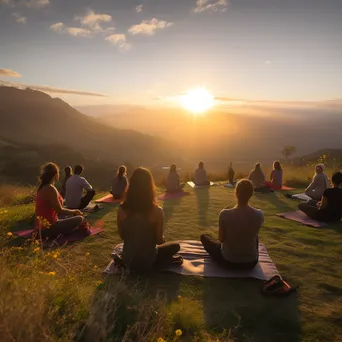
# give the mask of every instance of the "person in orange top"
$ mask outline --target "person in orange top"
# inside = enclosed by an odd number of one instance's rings
[[[40,184],[38,189],[36,198],[35,215],[36,216],[35,229],[40,232],[42,238],[52,237],[56,237],[59,235],[65,235],[69,234],[79,227],[83,221],[82,212],[76,209],[72,210],[63,207],[63,199],[56,188],[54,184],[59,178],[59,167],[53,163],[48,163],[42,166],[40,177]],[[63,219],[59,219],[57,215],[70,216],[70,217]]]

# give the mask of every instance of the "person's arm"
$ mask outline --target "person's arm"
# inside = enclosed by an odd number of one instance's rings
[[[275,173],[273,169],[270,174],[270,181],[273,182],[274,177],[274,173]]]
[[[222,244],[223,240],[224,242],[225,236],[224,221],[223,217],[223,213],[221,212],[219,216],[219,240]]]
[[[163,228],[164,230],[164,214],[162,208],[159,208],[158,206],[158,210],[156,210],[157,215],[156,220],[156,242],[158,245],[164,243]]]
[[[72,210],[63,207],[60,202],[59,199],[58,192],[56,188],[52,186],[50,186],[47,191],[48,200],[52,208],[56,211],[58,215],[63,215],[70,216],[68,215],[79,216],[77,215],[82,216],[83,214],[81,211],[76,209]]]
[[[81,178],[82,182],[81,180],[81,185],[83,189],[84,189],[88,192],[93,190],[92,186],[89,183],[85,178]]]
[[[329,199],[327,198],[329,197],[327,191],[327,189],[323,194],[322,199],[321,201],[317,203],[317,207],[320,209],[325,209],[327,207]]]
[[[122,208],[119,208],[117,215],[117,222],[118,232],[121,239],[124,240],[123,228],[122,227],[122,222],[126,217],[126,215]]]
[[[312,182],[309,185],[305,190],[305,192],[307,192],[315,189],[316,186],[318,182],[318,177],[316,174],[313,178]]]

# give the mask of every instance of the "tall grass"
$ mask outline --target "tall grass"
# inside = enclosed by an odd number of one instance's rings
[[[24,187],[24,186],[5,184],[0,185],[0,208],[10,206],[23,204],[27,204],[33,201],[35,197],[35,188],[31,186]]]

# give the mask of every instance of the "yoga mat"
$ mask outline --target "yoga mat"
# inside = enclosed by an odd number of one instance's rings
[[[90,235],[86,235],[80,231],[77,231],[73,233],[66,236],[60,236],[56,238],[50,238],[46,240],[44,240],[44,248],[46,248],[54,246],[61,246],[68,243],[71,243],[82,240],[87,237],[96,235],[103,232],[105,230],[101,228],[95,228],[91,227],[90,230],[91,230],[91,234]],[[25,238],[31,238],[32,235],[34,231],[34,229],[29,229],[31,230],[26,230],[13,232],[14,235]]]
[[[82,211],[86,213],[94,213],[100,210],[104,209],[104,208],[99,206],[96,204],[90,203],[92,204],[89,204],[86,208],[85,207]]]
[[[292,191],[296,189],[291,187],[290,187],[283,185],[282,184],[282,188],[279,190],[284,191]],[[276,188],[275,190],[277,190]]]
[[[182,198],[182,197],[191,195],[191,193],[183,191],[176,193],[167,193],[167,192],[157,197],[157,199],[162,201],[174,199]]]
[[[298,199],[303,201],[307,201],[312,199],[304,193],[301,193],[299,194],[292,195],[293,200],[294,199]]]
[[[95,203],[109,203],[120,204],[121,202],[121,200],[114,199],[113,195],[109,194],[97,200],[95,200]]]
[[[200,188],[212,186],[215,184],[212,182],[210,182],[210,185],[195,185],[195,183],[191,181],[187,182],[187,184],[193,188]]]
[[[227,183],[223,185],[225,186],[223,187],[231,188],[235,188],[235,184]]]
[[[290,212],[277,214],[277,216],[297,222],[307,226],[310,226],[318,228],[320,227],[324,227],[328,225],[327,223],[314,220],[308,217],[304,212],[300,211],[293,211],[295,212]]]
[[[270,257],[264,245],[259,242],[259,263],[251,270],[228,270],[215,264],[204,249],[200,241],[185,240],[180,242],[181,248],[179,254],[183,257],[184,261],[182,266],[176,265],[171,265],[163,270],[164,271],[175,273],[188,276],[212,277],[225,278],[254,278],[263,280],[267,280],[273,276],[279,274],[277,269]],[[112,274],[114,270],[114,264],[112,261],[103,272],[107,274]],[[120,253],[122,250],[122,243],[114,248],[114,253]]]

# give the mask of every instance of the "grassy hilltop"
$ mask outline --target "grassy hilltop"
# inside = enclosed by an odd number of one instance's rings
[[[251,203],[265,212],[265,223],[261,231],[261,240],[266,246],[280,273],[291,284],[300,286],[299,294],[284,298],[265,298],[260,293],[262,282],[255,280],[220,279],[187,277],[168,274],[157,274],[149,278],[129,276],[123,279],[117,276],[103,279],[102,271],[110,260],[110,254],[114,246],[120,242],[116,226],[116,208],[107,204],[104,210],[87,217],[90,222],[105,229],[102,235],[89,238],[70,247],[49,251],[42,251],[36,246],[23,245],[21,240],[8,240],[7,232],[28,227],[32,224],[33,204],[27,202],[27,194],[21,194],[18,189],[14,207],[8,204],[0,209],[1,268],[0,283],[0,333],[2,341],[157,341],[159,337],[167,341],[342,341],[342,281],[340,275],[342,252],[342,226],[337,225],[316,229],[300,225],[275,216],[279,212],[293,210],[298,203],[287,199],[281,194],[255,195]],[[167,240],[182,239],[198,239],[201,233],[216,233],[218,214],[222,208],[234,202],[233,190],[215,186],[208,191],[199,191],[179,200],[162,203],[166,217],[165,234]],[[182,330],[182,337],[175,336],[176,329]]]

